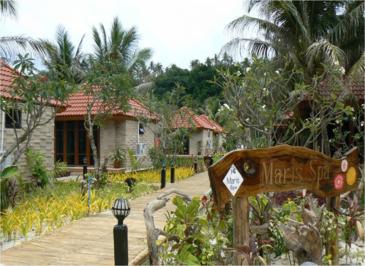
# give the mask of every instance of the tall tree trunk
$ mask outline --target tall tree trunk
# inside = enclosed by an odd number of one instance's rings
[[[85,126],[87,132],[91,147],[92,153],[93,153],[95,177],[98,181],[99,180],[100,174],[100,165],[98,157],[98,153],[97,148],[95,142],[93,129],[94,125],[94,123],[92,119],[91,112],[88,112],[86,121]]]

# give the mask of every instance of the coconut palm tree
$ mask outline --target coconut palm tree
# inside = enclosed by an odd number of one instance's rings
[[[65,80],[71,82],[80,83],[83,79],[85,75],[85,71],[87,67],[85,57],[81,50],[84,37],[84,35],[81,39],[77,47],[74,46],[71,41],[68,32],[64,28],[60,26],[56,32],[56,44],[48,41],[44,41],[43,45],[46,51],[46,56],[44,60],[45,65],[48,69],[48,74],[52,79],[59,80]]]
[[[4,15],[15,16],[16,16],[16,5],[14,0],[0,0],[0,14]]]
[[[249,13],[256,7],[262,18],[244,15],[234,20],[228,25],[229,29],[240,34],[225,45],[225,49],[242,49],[242,45],[248,44],[248,48],[252,55],[264,57],[271,57],[284,63],[304,69],[306,76],[310,77],[317,73],[322,62],[337,64],[342,61],[348,72],[363,55],[364,47],[363,36],[364,3],[351,0],[339,1],[310,1],[302,0],[298,1],[276,0],[261,1],[257,0],[250,0],[248,9]],[[252,26],[259,30],[257,36],[253,38],[246,36],[247,30]]]
[[[109,36],[108,36],[103,24],[100,23],[99,30],[95,27],[92,28],[94,43],[94,59],[99,62],[108,61],[116,62],[121,65],[124,69],[128,71],[136,78],[136,76],[140,70],[146,68],[145,62],[150,59],[152,54],[151,50],[147,48],[138,50],[137,46],[138,42],[138,35],[135,27],[125,30],[117,17],[115,17],[112,24]]]
[[[5,58],[3,59],[9,60],[21,51],[30,50],[34,52],[42,54],[44,51],[41,40],[35,40],[31,38],[27,37],[20,35],[22,36],[0,36],[0,57]],[[13,0],[0,0],[0,18],[3,16],[16,17],[16,2]]]

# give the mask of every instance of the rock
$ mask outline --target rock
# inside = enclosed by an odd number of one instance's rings
[[[301,266],[318,266],[318,264],[311,262],[305,262],[301,264],[299,265]]]

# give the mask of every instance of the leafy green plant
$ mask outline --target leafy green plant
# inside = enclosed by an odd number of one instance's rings
[[[166,156],[165,155],[161,149],[157,147],[154,147],[149,149],[148,153],[154,169],[157,169],[162,168],[162,164],[163,160],[166,160]]]
[[[67,163],[58,161],[54,163],[55,164],[52,175],[56,178],[56,177],[60,177],[69,175],[69,173]]]
[[[10,206],[14,206],[19,190],[19,183],[16,177],[19,173],[18,172],[18,168],[15,166],[10,166],[5,168],[0,172],[1,200],[0,210],[2,211]]]
[[[125,160],[126,156],[125,154],[125,150],[120,147],[119,147],[115,149],[111,157],[112,160],[115,168],[120,168],[123,160]]]
[[[129,159],[132,170],[135,171],[139,169],[140,168],[140,164],[136,156],[134,151],[133,150],[128,148],[127,151],[127,152]]]
[[[42,154],[38,151],[29,148],[26,152],[26,157],[28,166],[30,169],[33,177],[36,179],[37,185],[43,187],[49,183],[49,174],[44,164],[44,158]]]
[[[227,225],[225,221],[221,219],[216,210],[212,208],[212,202],[208,201],[206,197],[200,198],[193,198],[191,202],[186,202],[180,197],[175,197],[172,202],[176,207],[175,211],[168,214],[165,229],[170,240],[172,241],[162,244],[162,262],[168,264],[185,264],[189,265],[222,263],[224,254],[222,250],[228,244],[228,240],[226,236],[227,229]]]

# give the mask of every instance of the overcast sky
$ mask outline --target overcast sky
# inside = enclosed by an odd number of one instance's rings
[[[101,22],[109,29],[114,16],[119,17],[124,27],[136,26],[140,37],[139,47],[143,48],[147,47],[153,50],[153,61],[162,63],[164,67],[174,64],[185,68],[189,67],[191,60],[198,59],[203,62],[206,57],[211,57],[219,52],[221,48],[229,39],[230,35],[225,28],[228,23],[246,12],[246,4],[244,0],[111,0],[16,0],[18,15],[16,19],[8,18],[0,18],[0,36],[18,35],[22,34],[35,38],[43,38],[54,41],[57,25],[63,25],[68,31],[74,44],[77,45],[83,34],[86,34],[83,47],[85,52],[92,52],[91,26],[98,26]]]

